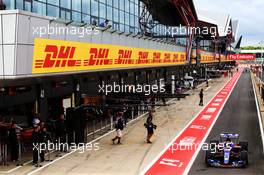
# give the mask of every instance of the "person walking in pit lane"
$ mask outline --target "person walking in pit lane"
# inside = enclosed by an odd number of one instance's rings
[[[115,141],[118,140],[117,144],[121,144],[122,132],[122,131],[124,128],[123,113],[124,112],[118,112],[115,123],[116,133],[117,133],[116,137],[112,139],[113,144],[115,144]]]
[[[199,94],[200,99],[199,106],[203,106],[203,97],[204,95],[203,90],[202,88]]]
[[[152,142],[150,140],[152,137],[154,133],[154,129],[158,128],[157,127],[157,126],[153,124],[152,119],[153,121],[153,117],[150,112],[149,115],[145,124],[143,125],[146,127],[147,131],[147,138],[146,140],[148,144],[151,144]]]

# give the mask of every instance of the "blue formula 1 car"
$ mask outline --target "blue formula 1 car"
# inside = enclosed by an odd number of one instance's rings
[[[239,141],[239,134],[222,133],[221,135],[220,133],[220,140],[211,140],[210,143],[210,149],[206,151],[206,155],[205,160],[206,165],[210,167],[216,167],[237,168],[245,168],[248,164],[248,142],[243,142]]]

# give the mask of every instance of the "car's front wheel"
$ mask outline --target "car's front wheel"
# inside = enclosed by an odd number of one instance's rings
[[[210,163],[209,165],[208,160],[213,158],[213,155],[210,150],[208,150],[206,151],[205,162],[207,166],[210,166]]]
[[[241,151],[241,157],[240,155],[241,160],[245,162],[245,166],[249,165],[248,164],[248,152],[246,151]]]

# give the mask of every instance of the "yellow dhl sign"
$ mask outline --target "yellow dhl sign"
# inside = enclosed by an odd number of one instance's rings
[[[62,72],[75,71],[96,70],[109,69],[128,68],[132,68],[154,66],[177,65],[186,63],[186,54],[183,52],[174,52],[158,50],[147,49],[141,48],[133,48],[124,46],[105,44],[84,43],[78,42],[44,39],[37,38],[34,42],[33,68],[32,70],[33,74]]]
[[[85,43],[69,41],[36,38],[34,42],[34,49],[32,73],[35,74],[48,73],[69,72],[80,71],[99,70],[108,69],[131,68],[154,66],[159,66],[178,65],[186,63],[186,52],[175,52],[158,50],[139,48],[135,48],[117,45],[103,44]],[[214,55],[202,54],[201,57],[201,63],[216,62],[219,60],[219,55],[216,59]],[[226,60],[222,55],[221,56],[221,60]],[[191,56],[194,57],[195,53]]]

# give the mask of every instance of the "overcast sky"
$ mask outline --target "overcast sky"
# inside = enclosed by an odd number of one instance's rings
[[[213,0],[215,1],[209,0],[194,0],[194,1],[196,8],[206,10],[214,11],[222,13],[226,13],[230,14],[233,19],[238,19],[239,21],[239,35],[243,35],[243,39],[242,44],[243,46],[248,45],[259,45],[260,40],[264,42],[264,0]]]

